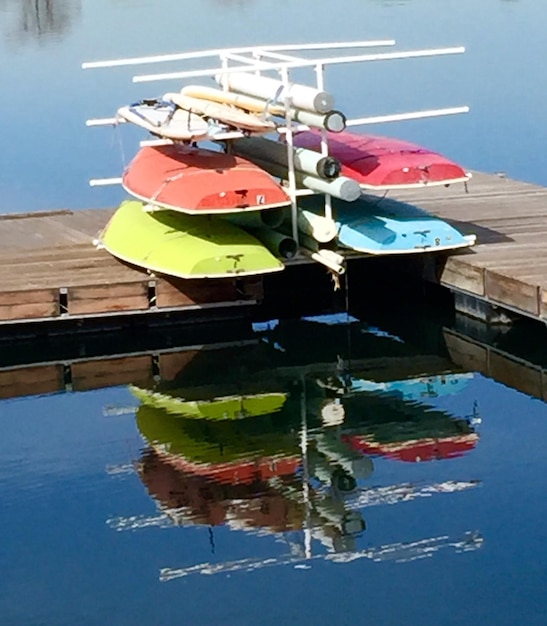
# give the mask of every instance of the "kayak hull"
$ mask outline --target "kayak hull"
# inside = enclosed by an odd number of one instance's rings
[[[355,179],[363,189],[378,190],[400,189],[451,184],[469,180],[470,175],[459,165],[440,154],[406,141],[393,138],[345,132],[328,134],[329,155],[339,160],[342,165],[341,171],[342,175]],[[295,146],[321,151],[321,133],[312,130],[296,134],[294,140]]]
[[[466,236],[445,221],[413,205],[390,199],[363,195],[359,200],[349,203],[333,198],[332,202],[334,217],[338,230],[338,246],[373,255],[404,254],[450,250],[471,246],[475,241],[474,236]],[[322,197],[301,198],[300,207],[320,214],[324,203]]]
[[[213,151],[186,146],[171,145],[167,146],[141,148],[123,174],[122,185],[134,197],[157,206],[190,214],[225,213],[260,210],[287,205],[290,201],[287,193],[270,175],[254,164],[240,157]]]
[[[283,270],[283,264],[253,236],[228,221],[208,216],[188,216],[170,211],[146,212],[143,203],[130,199],[121,205],[99,237],[99,244],[114,256],[124,261],[155,273],[184,278],[231,278],[268,273]]]

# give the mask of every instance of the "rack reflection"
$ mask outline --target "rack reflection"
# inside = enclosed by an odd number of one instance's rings
[[[461,538],[435,537],[362,551],[359,544],[367,529],[366,510],[370,506],[390,505],[439,494],[449,494],[477,487],[478,480],[452,480],[383,484],[375,469],[380,460],[412,463],[455,459],[472,451],[480,441],[476,427],[480,422],[477,407],[471,405],[469,415],[455,415],[434,405],[439,398],[463,391],[473,375],[462,371],[440,356],[419,354],[399,339],[357,322],[332,325],[303,320],[266,328],[257,344],[196,353],[180,370],[148,387],[129,387],[139,403],[135,418],[146,445],[137,464],[138,475],[158,507],[158,516],[113,517],[108,524],[117,531],[154,526],[204,526],[210,528],[210,543],[214,546],[214,527],[223,526],[239,531],[281,538],[289,547],[289,554],[269,559],[244,559],[240,562],[216,563],[213,571],[230,571],[316,558],[393,558],[403,560],[431,554],[445,546],[465,550],[481,546],[481,535],[464,532]],[[213,567],[209,563],[162,571],[162,581]]]

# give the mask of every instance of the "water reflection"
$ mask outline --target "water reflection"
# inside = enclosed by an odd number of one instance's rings
[[[13,18],[8,24],[5,33],[11,42],[23,42],[29,39],[40,39],[52,36],[56,38],[67,33],[75,19],[80,17],[81,9],[81,0],[0,0],[0,10],[8,11],[13,14]]]
[[[364,549],[359,543],[367,530],[366,511],[371,506],[392,505],[438,494],[449,494],[474,488],[479,482],[449,479],[436,482],[383,482],[377,463],[435,461],[456,458],[472,451],[480,439],[475,427],[481,421],[475,405],[466,416],[455,415],[434,406],[438,398],[462,391],[472,377],[441,358],[417,354],[396,337],[378,333],[361,323],[330,326],[302,320],[267,330],[258,344],[198,353],[168,378],[147,387],[130,386],[139,403],[135,419],[146,444],[136,468],[139,476],[158,509],[158,516],[114,517],[107,523],[118,531],[153,526],[205,526],[210,528],[211,550],[214,554],[214,526],[277,538],[288,546],[288,553],[264,559],[246,557],[236,562],[206,563],[161,571],[162,581],[196,572],[207,573],[246,570],[319,558],[355,559],[360,558],[407,560],[426,557],[447,546],[461,551],[481,546],[481,535],[464,533],[460,538],[434,537]]]

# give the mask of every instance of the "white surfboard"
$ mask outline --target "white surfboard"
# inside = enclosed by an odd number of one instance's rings
[[[135,104],[121,107],[116,113],[119,117],[142,128],[155,135],[169,139],[184,141],[191,141],[203,139],[209,135],[210,125],[203,117],[195,113],[179,109],[172,103],[159,100],[145,100]]]

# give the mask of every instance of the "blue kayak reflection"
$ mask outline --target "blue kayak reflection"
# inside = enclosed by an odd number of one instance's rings
[[[199,353],[169,380],[161,380],[152,388],[130,387],[140,404],[135,415],[138,427],[147,445],[138,464],[138,475],[159,508],[157,518],[114,518],[108,523],[118,530],[155,525],[225,527],[235,530],[283,537],[292,546],[288,556],[274,559],[275,564],[314,558],[313,545],[321,546],[321,559],[338,555],[384,559],[409,560],[448,546],[458,550],[481,546],[480,535],[464,533],[461,538],[437,537],[362,552],[358,541],[367,530],[366,508],[471,489],[480,484],[475,480],[450,480],[372,485],[377,459],[412,462],[453,459],[472,451],[480,439],[475,427],[480,420],[476,408],[468,416],[457,416],[431,405],[436,398],[461,391],[473,375],[457,370],[441,357],[416,353],[397,338],[373,333],[364,324],[327,325],[303,321],[265,332],[259,344]],[[162,581],[207,569],[208,564],[162,572]],[[261,560],[243,559],[240,564],[223,564],[229,569],[253,569],[264,565]],[[217,563],[215,571],[224,571],[224,566]]]

